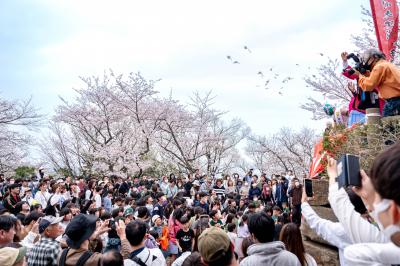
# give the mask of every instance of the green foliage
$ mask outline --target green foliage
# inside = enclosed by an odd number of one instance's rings
[[[35,168],[34,167],[26,166],[21,166],[17,168],[16,167],[15,172],[16,176],[19,177],[24,178],[32,176],[35,172]]]

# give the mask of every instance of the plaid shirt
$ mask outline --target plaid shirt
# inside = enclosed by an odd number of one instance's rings
[[[50,238],[42,237],[40,241],[36,243],[29,253],[28,260],[28,266],[58,266],[58,257],[61,252],[61,248],[59,242]]]

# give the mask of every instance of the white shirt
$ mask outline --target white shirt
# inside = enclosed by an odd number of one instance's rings
[[[227,234],[232,243],[235,243],[237,236],[237,234],[233,232],[227,232]]]
[[[243,224],[243,226],[239,226],[237,232],[237,236],[240,238],[245,238],[250,236],[250,235],[247,224]]]
[[[47,206],[47,203],[51,195],[49,194],[51,193],[45,192],[37,191],[39,192],[36,192],[35,196],[35,200],[37,200],[41,205],[44,210]]]
[[[137,256],[139,258],[148,266],[167,266],[166,261],[160,249],[159,248],[149,249],[145,247]],[[124,262],[124,266],[136,266],[139,265],[132,260],[130,259],[125,259]]]
[[[102,200],[100,195],[96,193],[95,198],[96,208],[100,208],[102,205]]]
[[[341,266],[347,265],[344,258],[344,248],[352,244],[352,243],[343,227],[341,223],[335,222],[330,221],[319,217],[308,203],[302,203],[301,208],[303,217],[310,227],[315,233],[334,246],[338,247],[340,264]]]
[[[390,241],[384,235],[377,227],[361,217],[361,215],[355,211],[353,206],[344,188],[338,189],[337,183],[329,186],[329,194],[328,199],[330,203],[331,207],[339,221],[342,225],[351,242],[355,244],[358,243],[369,243],[373,242],[380,243],[387,243]]]
[[[58,203],[60,203],[60,207],[61,207],[61,203],[63,200],[63,195],[60,193],[56,194],[53,194],[52,198],[51,196],[50,204],[53,206],[57,204]]]
[[[91,194],[91,189],[90,191],[89,189],[85,191],[85,200],[90,200]]]
[[[276,185],[275,183],[272,187],[272,194],[274,199],[275,199],[276,191]]]
[[[400,247],[395,246],[392,242],[383,244],[381,243],[364,243],[352,245],[348,247],[344,250],[344,254],[347,265],[368,266],[372,266],[395,265],[400,264]]]

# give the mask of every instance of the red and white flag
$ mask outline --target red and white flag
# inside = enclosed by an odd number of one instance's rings
[[[386,56],[389,61],[392,61],[395,53],[396,46],[395,44],[397,40],[398,36],[398,25],[399,11],[398,6],[395,0],[370,0],[372,14],[379,48]]]

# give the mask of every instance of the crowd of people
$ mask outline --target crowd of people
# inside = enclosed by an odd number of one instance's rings
[[[251,170],[242,178],[237,174],[216,178],[196,173],[183,176],[127,178],[114,176],[85,178],[81,177],[49,178],[41,171],[39,176],[27,179],[1,178],[2,204],[0,208],[0,265],[64,265],[68,266],[77,265],[219,265],[317,265],[315,259],[305,250],[299,226],[303,219],[320,237],[339,248],[340,265],[400,265],[400,142],[391,146],[376,158],[369,174],[361,170],[362,186],[358,188],[339,188],[337,181],[337,167],[335,159],[330,159],[327,168],[329,179],[329,204],[340,222],[334,222],[320,218],[310,205],[301,181],[290,172],[269,177],[254,175]]]
[[[305,251],[300,225],[303,221],[322,238],[339,249],[340,265],[395,265],[400,263],[400,142],[390,146],[377,157],[368,173],[361,171],[361,187],[339,188],[337,181],[338,169],[336,161],[330,157],[327,167],[329,179],[329,203],[339,222],[333,222],[319,217],[310,204],[303,185],[306,176],[296,177],[292,171],[271,176],[254,174],[253,169],[241,176],[236,173],[219,177],[203,174],[198,169],[193,173],[158,177],[145,175],[129,177],[115,176],[83,176],[49,177],[41,167],[37,175],[21,178],[0,175],[0,266],[22,265],[37,266],[54,265],[67,266],[174,265],[242,266],[275,265],[296,266],[317,265],[315,259]],[[385,101],[383,110],[385,115],[396,115],[400,110],[398,97],[399,87],[392,85],[400,80],[397,70],[384,60],[381,53],[371,50],[365,56],[364,61],[373,67],[369,78],[355,71],[361,90],[370,91],[379,86],[379,94]]]
[[[232,258],[244,264],[251,263],[251,259],[244,260],[252,254],[253,258],[267,254],[266,261],[286,261],[291,265],[316,265],[315,260],[304,252],[299,226],[301,222],[301,200],[303,192],[301,181],[293,175],[292,171],[268,177],[264,174],[258,176],[254,174],[252,169],[245,175],[241,177],[237,174],[229,175],[219,178],[202,174],[197,170],[192,174],[177,177],[173,174],[159,178],[146,176],[126,178],[118,176],[85,178],[81,177],[50,178],[40,169],[39,174],[28,178],[1,177],[2,204],[0,208],[0,247],[15,250],[15,256],[6,256],[0,252],[0,265],[19,265],[25,256],[28,265],[164,265],[218,265],[226,251],[218,248],[228,246],[233,251]],[[266,245],[246,249],[257,241]]]

